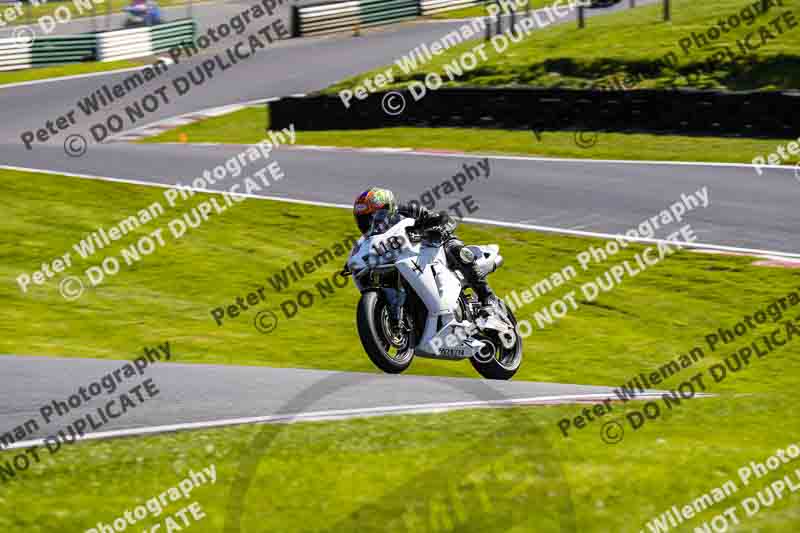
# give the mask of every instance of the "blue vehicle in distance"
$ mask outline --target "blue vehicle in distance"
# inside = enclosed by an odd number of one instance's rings
[[[128,14],[124,23],[124,28],[132,28],[156,25],[162,23],[160,8],[155,0],[133,0],[131,4],[122,10]]]

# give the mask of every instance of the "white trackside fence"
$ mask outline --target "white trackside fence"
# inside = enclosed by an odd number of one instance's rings
[[[292,36],[316,35],[360,28],[365,28],[409,20],[419,16],[439,13],[460,8],[487,4],[487,0],[348,0],[336,2],[323,2],[301,6],[291,6],[292,28]]]
[[[192,19],[183,19],[153,26],[66,36],[52,36],[40,37],[30,42],[21,42],[17,39],[10,38],[0,39],[0,71],[25,69],[33,67],[88,61],[114,61],[149,56],[176,46],[193,42],[196,34],[196,22]]]

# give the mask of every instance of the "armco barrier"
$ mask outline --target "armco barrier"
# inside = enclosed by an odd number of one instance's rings
[[[528,129],[557,130],[576,128],[592,131],[639,131],[709,135],[742,135],[756,137],[767,136],[781,138],[795,137],[800,129],[800,114],[791,112],[800,106],[800,94],[776,92],[751,92],[729,93],[710,91],[678,90],[665,91],[653,90],[618,91],[518,88],[499,89],[485,88],[447,88],[430,92],[416,102],[408,90],[400,91],[406,102],[404,110],[396,116],[389,115],[382,108],[384,93],[373,93],[364,100],[352,101],[348,110],[337,95],[326,95],[283,98],[270,104],[271,129],[279,129],[293,124],[300,130],[324,130],[363,129],[402,126],[431,127],[460,127],[520,130]],[[395,96],[391,106],[398,109],[399,103]]]
[[[97,40],[98,60],[102,62],[114,61],[152,55],[151,31],[150,27],[120,30],[98,33]]]
[[[33,67],[95,60],[104,61],[113,61],[148,56],[175,46],[192,42],[196,33],[196,22],[190,18],[148,27],[91,33],[68,36],[54,36],[38,37],[31,43],[19,43],[13,38],[0,39],[0,71],[24,69]]]
[[[65,63],[78,62],[95,58],[96,46],[96,40],[94,34],[86,35],[41,37],[30,43],[20,43],[12,38],[0,39],[0,71],[24,69],[39,66]]]
[[[166,50],[177,45],[192,42],[196,29],[196,23],[191,19],[182,19],[177,21],[141,28],[136,28],[103,32],[97,33],[98,61],[114,61],[151,55],[156,52]]]
[[[421,10],[421,15],[429,15],[477,5],[483,5],[487,3],[485,0],[420,0]]]
[[[35,67],[58,64],[88,61],[96,58],[96,39],[94,34],[81,34],[72,36],[50,36],[37,38],[31,45],[31,66]]]
[[[15,38],[2,38],[0,41],[0,71],[31,68],[31,48],[30,44],[19,44]]]
[[[152,47],[155,52],[160,52],[182,44],[188,44],[194,41],[197,31],[197,24],[195,20],[191,19],[182,19],[171,23],[167,23],[152,27],[151,36]]]
[[[292,36],[315,35],[388,24],[414,18],[422,14],[421,5],[421,0],[350,0],[352,1],[323,2],[301,6],[292,6]],[[459,0],[445,0],[452,3]]]

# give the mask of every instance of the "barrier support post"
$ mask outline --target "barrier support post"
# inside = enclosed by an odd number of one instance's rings
[[[579,6],[578,9],[578,28],[584,28],[585,26],[585,11],[584,13],[585,8],[583,6]]]
[[[670,8],[670,0],[664,0],[663,7],[664,21],[670,21],[671,17]]]
[[[491,37],[491,21],[490,17],[487,16],[485,19],[485,24],[486,28],[485,33],[485,40],[486,42],[490,41]]]
[[[296,38],[300,37],[300,26],[299,9],[297,5],[290,5],[290,34],[292,38]]]

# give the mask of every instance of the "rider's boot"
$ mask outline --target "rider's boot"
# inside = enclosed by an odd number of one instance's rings
[[[403,305],[404,306],[406,298],[406,290],[401,288],[400,290],[388,289],[384,289],[384,294],[387,300],[388,305],[387,307],[389,318],[389,322],[392,329],[402,333],[410,330],[407,325],[403,315],[404,311]]]
[[[494,315],[498,310],[498,299],[488,283],[485,277],[479,270],[476,264],[473,263],[469,265],[464,265],[462,272],[470,286],[472,286],[476,296],[477,296],[481,305],[478,315],[484,318]]]
[[[446,249],[449,255],[452,259],[452,265],[460,271],[469,285],[472,287],[481,304],[481,308],[479,312],[479,316],[486,318],[497,313],[500,308],[498,304],[498,298],[497,298],[486,280],[486,273],[482,272],[478,266],[474,253],[458,239],[452,238],[445,243]]]
[[[479,316],[485,318],[494,315],[498,310],[498,298],[488,284],[485,279],[482,279],[478,282],[472,284],[479,299],[481,304],[481,307],[479,311]]]

